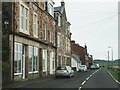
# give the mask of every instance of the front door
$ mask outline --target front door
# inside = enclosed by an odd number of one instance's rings
[[[25,47],[26,46],[22,45],[22,68],[21,66],[22,70],[22,79],[25,79]]]

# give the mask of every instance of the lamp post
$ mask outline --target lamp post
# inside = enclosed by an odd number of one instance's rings
[[[113,49],[110,45],[108,48],[111,48],[111,54],[112,58],[111,56],[112,60],[112,64],[111,64],[113,68]]]

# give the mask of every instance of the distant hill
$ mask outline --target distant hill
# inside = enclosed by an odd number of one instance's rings
[[[108,65],[108,60],[95,59],[94,62],[95,63],[102,65]],[[109,60],[109,65],[118,65],[119,64],[120,66],[120,59],[116,60],[112,61],[114,62],[110,61]]]

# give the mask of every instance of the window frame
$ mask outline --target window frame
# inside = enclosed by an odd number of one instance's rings
[[[20,31],[21,32],[29,35],[29,7],[28,9],[27,5],[24,5],[26,4],[21,1],[19,5],[20,9],[20,18],[19,16],[20,24],[19,22],[20,28],[19,32]],[[21,6],[23,6],[23,15],[21,13],[22,13],[21,10]],[[27,17],[25,15],[25,9],[27,9]],[[26,19],[27,18],[27,26],[24,26],[25,25],[26,25],[25,21]],[[21,14],[23,17],[23,21],[22,21],[21,20]],[[23,22],[23,27],[22,29],[21,23]],[[25,29],[24,28],[26,28],[27,27],[27,30]]]
[[[33,12],[33,35],[34,37],[38,38],[38,16],[37,13]],[[34,17],[36,17],[36,21],[34,20],[35,18]],[[34,27],[34,24],[35,24],[36,28]],[[35,21],[35,22],[34,22]],[[36,29],[36,30],[35,30]]]
[[[32,71],[27,70],[29,71],[28,72],[29,74],[34,73],[38,73],[38,62],[39,64],[38,59],[39,58],[38,53],[36,53],[35,50],[36,48],[37,51],[38,52],[39,48],[33,46],[29,46],[29,55],[32,55]],[[33,69],[34,67],[34,63],[35,57],[34,59],[35,54],[35,52],[37,56],[37,63],[35,63],[36,67],[35,70],[36,68],[35,72]],[[32,52],[31,54],[30,49],[31,47]],[[30,59],[29,58],[29,60],[30,60]]]
[[[22,58],[22,44],[20,43],[15,42],[15,45],[14,54],[18,53],[17,62],[17,71],[18,69],[19,65],[18,67],[18,62],[19,54],[21,54],[21,60]],[[21,75],[22,73],[22,59],[21,61],[21,66],[20,70],[21,68],[20,72],[15,73],[14,71],[14,75]],[[18,45],[18,52],[16,49],[16,45]],[[14,63],[15,61],[15,55],[14,57]],[[21,52],[20,49],[20,45],[21,47]],[[15,67],[14,66],[14,68],[15,68]]]
[[[45,72],[47,71],[47,50],[45,49],[43,49],[43,53],[42,62],[42,71]],[[46,56],[45,54],[46,52]],[[43,67],[44,67],[44,68],[43,69]]]

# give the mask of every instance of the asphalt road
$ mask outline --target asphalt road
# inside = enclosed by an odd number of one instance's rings
[[[84,83],[85,84],[80,87],[84,88],[120,88],[120,85],[117,83],[116,82],[110,75],[106,69],[101,69],[99,70],[93,74],[89,80],[85,80],[87,81]],[[84,90],[84,89],[83,88],[83,90]]]
[[[24,87],[25,88],[78,88],[83,81],[91,74],[96,70],[90,70],[87,72],[75,72],[74,77],[69,78],[71,79],[67,78],[57,78],[59,79],[53,78],[47,81],[34,84],[29,85]]]
[[[74,77],[69,78],[71,79],[67,78],[58,78],[60,79],[53,78],[47,81],[43,82],[39,82],[35,84],[31,84],[23,87],[24,88],[78,88],[78,90],[82,89],[83,90],[85,89],[83,88],[118,88],[119,85],[115,82],[115,80],[111,77],[107,71],[108,70],[103,69],[100,69],[96,70],[90,70],[87,72],[75,72]]]

